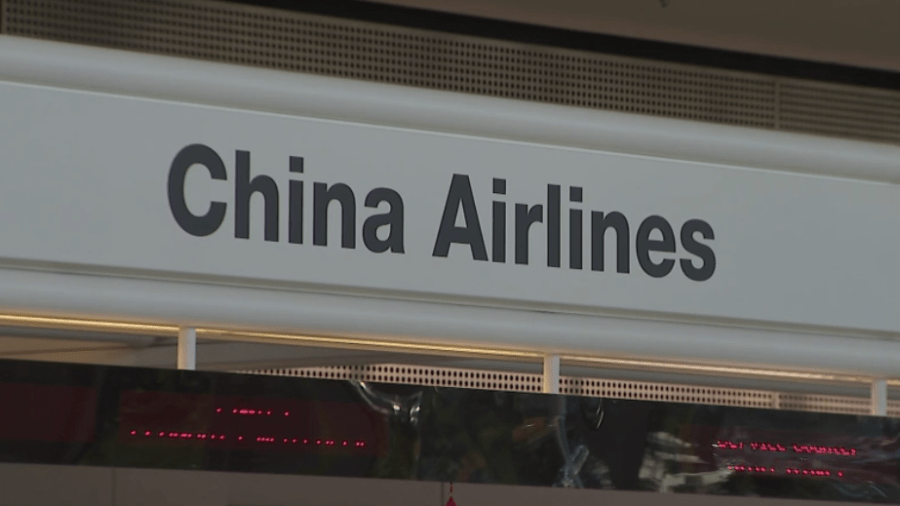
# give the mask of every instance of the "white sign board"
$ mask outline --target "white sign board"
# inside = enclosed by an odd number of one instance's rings
[[[0,193],[0,256],[6,265],[45,266],[286,286],[299,288],[574,311],[620,311],[891,331],[900,330],[900,269],[894,259],[900,249],[900,189],[890,185],[648,157],[494,140],[4,83],[0,85],[0,150],[4,167]]]

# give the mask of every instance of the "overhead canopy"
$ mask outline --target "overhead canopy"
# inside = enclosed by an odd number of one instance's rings
[[[893,307],[900,284],[889,253],[900,247],[896,187],[898,147],[508,101],[8,38],[0,46],[2,89],[10,114],[3,114],[3,153],[11,169],[1,202],[6,216],[29,216],[4,222],[4,311],[148,322],[213,329],[358,337],[372,340],[505,350],[510,354],[621,355],[860,371],[880,375],[893,370],[899,324]],[[572,210],[581,210],[581,259],[572,253],[577,247]],[[506,205],[506,234],[493,221],[497,201]],[[403,200],[403,222],[395,211]]]

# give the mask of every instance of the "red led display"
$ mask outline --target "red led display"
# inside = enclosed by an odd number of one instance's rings
[[[794,443],[786,447],[780,443],[764,442],[752,442],[748,443],[723,440],[718,440],[716,448],[730,450],[739,450],[748,449],[754,451],[761,451],[778,452],[782,453],[790,451],[794,453],[803,454],[831,455],[848,457],[857,455],[857,449],[831,446],[824,446]]]
[[[747,474],[777,476],[804,479],[819,479],[866,482],[876,476],[896,474],[896,461],[890,460],[873,465],[859,460],[862,455],[882,451],[879,445],[868,449],[856,446],[860,440],[844,434],[813,434],[808,432],[785,430],[758,430],[732,426],[729,430],[731,437],[721,433],[714,440],[710,457],[717,461],[719,466],[735,474]]]
[[[781,471],[775,467],[767,466],[737,464],[739,465],[728,465],[727,469],[735,473],[754,474],[762,475],[766,474],[771,475],[776,475],[780,473],[793,476],[803,476],[813,478],[817,477],[828,478],[832,477],[841,478],[845,477],[843,471],[820,468],[812,468],[788,467]]]
[[[821,446],[811,445],[805,445],[793,444],[792,447],[793,451],[797,453],[802,453],[824,455],[852,456],[856,456],[857,451],[854,447],[849,449],[842,447]]]
[[[220,397],[162,392],[146,392],[124,391],[120,399],[121,417],[120,432],[129,443],[140,444],[202,445],[207,447],[259,451],[348,453],[353,454],[371,454],[378,449],[368,442],[387,439],[374,432],[384,426],[374,413],[355,403],[331,403],[286,399],[251,400],[234,397]]]
[[[835,471],[834,474],[831,470],[825,469],[792,468],[785,469],[785,474],[799,475],[813,477],[829,477],[833,475],[837,477],[843,477],[844,473],[841,471]]]
[[[727,469],[736,472],[750,473],[765,474],[774,474],[776,471],[774,467],[759,466],[739,465],[728,465]]]
[[[272,410],[259,409],[247,408],[232,408],[231,413],[236,415],[247,416],[272,416]],[[217,414],[222,412],[222,408],[217,408],[216,410]]]
[[[155,434],[150,431],[145,431],[131,430],[128,435],[138,438],[173,439],[189,440],[192,439],[202,441],[221,441],[226,440],[226,434],[212,434],[171,431],[161,431]],[[279,439],[272,436],[258,436],[250,439],[257,443],[273,444],[278,443],[288,445],[310,445],[310,439],[288,438],[283,438]],[[316,445],[333,446],[337,446],[351,448],[366,448],[366,442],[361,440],[352,441],[346,440],[341,441],[331,440],[316,440]],[[244,441],[245,436],[238,436],[238,440]]]

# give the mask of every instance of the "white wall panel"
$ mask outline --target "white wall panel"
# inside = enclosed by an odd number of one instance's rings
[[[0,148],[8,165],[0,195],[2,255],[7,265],[34,263],[76,270],[135,272],[201,279],[232,279],[236,283],[275,283],[297,288],[364,293],[532,307],[554,307],[583,312],[636,312],[894,332],[900,325],[894,302],[900,299],[900,274],[890,252],[900,249],[900,190],[892,185],[763,171],[758,169],[495,140],[199,106],[13,84],[0,85],[5,112],[0,122]],[[371,190],[387,187],[403,201],[395,226],[379,232],[397,234],[389,252],[374,252],[364,242],[364,220],[388,210],[387,202],[375,210],[363,206]],[[346,228],[354,247],[343,244],[335,203],[326,224],[314,224],[313,186],[345,183],[356,193],[353,225]],[[623,214],[629,230],[605,234],[605,241],[627,249],[627,272],[621,272],[614,247],[599,248],[590,225],[592,211]],[[246,213],[239,212],[237,167],[242,156],[250,178],[262,176],[275,188],[267,198],[277,211],[265,218],[262,193],[253,196]],[[184,183],[171,193],[178,153],[197,142],[221,162],[221,182],[191,158]],[[192,215],[203,215],[214,201],[228,206],[209,237],[196,237],[172,210],[181,198]],[[672,236],[672,252],[650,252],[642,262],[639,226],[655,215]],[[551,183],[561,195],[558,247],[548,246],[553,223],[548,193]],[[541,206],[535,230],[522,234],[518,206]],[[443,258],[439,245],[465,225],[478,245],[450,244]],[[451,198],[452,189],[465,188],[475,213],[463,219],[465,204]],[[581,268],[569,264],[571,239],[581,237]],[[291,219],[303,223],[302,245],[288,242]],[[569,208],[582,209],[584,224],[570,235]],[[506,219],[492,223],[492,201],[505,202]],[[305,158],[305,173],[288,173],[291,156]],[[695,219],[710,226],[686,239],[684,232]],[[495,177],[507,182],[505,197],[490,193]],[[583,204],[569,204],[568,195],[571,188],[582,188]],[[303,200],[288,191],[292,181],[304,181]],[[321,227],[328,245],[310,244]],[[248,222],[249,238],[239,238],[240,222]],[[273,237],[263,238],[263,226],[272,226]],[[652,265],[671,264],[654,275]],[[648,235],[655,240],[664,236],[658,229]],[[558,266],[551,266],[552,252],[559,256]],[[601,272],[593,257],[604,258]],[[492,246],[498,236],[505,246]]]

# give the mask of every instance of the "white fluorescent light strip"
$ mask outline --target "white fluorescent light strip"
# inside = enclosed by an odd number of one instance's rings
[[[235,339],[244,341],[256,339],[262,339],[290,343],[307,343],[313,345],[325,344],[392,351],[459,354],[512,359],[526,359],[539,360],[543,358],[544,354],[533,351],[515,350],[421,343],[336,337],[326,337],[291,334],[256,332],[232,331],[217,329],[198,328],[197,333],[227,339]]]
[[[389,351],[458,354],[490,358],[540,361],[547,353],[542,351],[476,347],[341,337],[312,336],[299,334],[235,331],[225,329],[197,328],[197,333],[206,337],[244,341],[265,340],[297,344],[351,347]],[[857,376],[825,373],[680,363],[648,360],[601,357],[584,355],[560,355],[561,360],[568,363],[602,365],[626,368],[647,368],[699,374],[719,374],[819,382],[872,383],[873,378]],[[62,328],[115,332],[166,334],[177,335],[179,327],[174,325],[122,322],[92,319],[0,314],[0,324]],[[900,379],[886,381],[891,386],[900,386]]]
[[[86,319],[59,317],[53,317],[0,314],[0,324],[31,326],[61,327],[72,329],[80,329],[104,331],[113,331],[133,333],[140,333],[147,332],[154,333],[177,334],[178,326],[169,325],[138,323],[119,322],[103,320]]]

